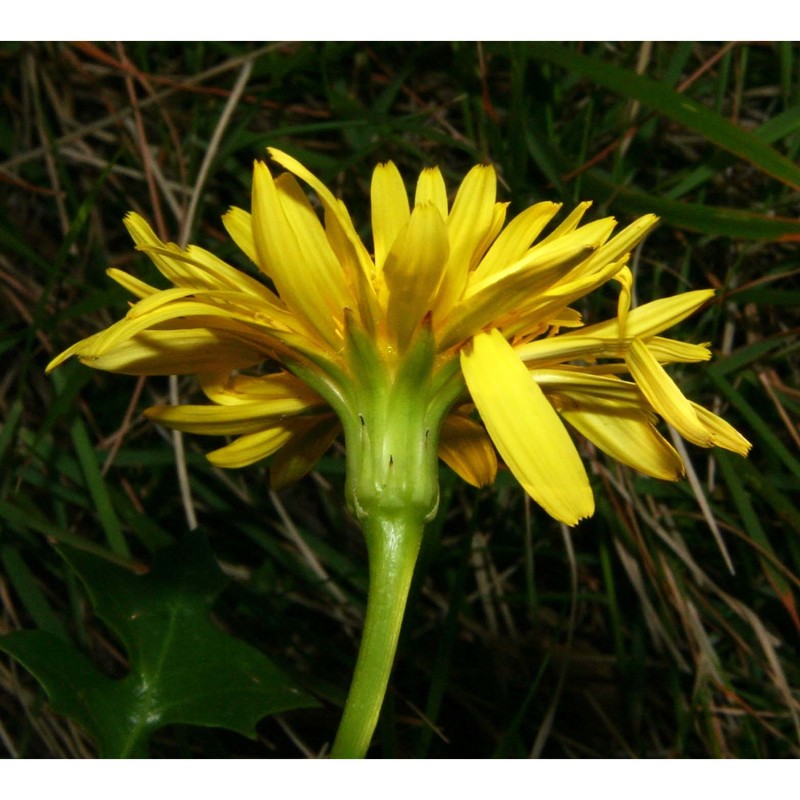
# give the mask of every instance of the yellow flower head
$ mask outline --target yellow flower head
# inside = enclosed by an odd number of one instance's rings
[[[427,168],[419,176],[412,205],[398,169],[391,162],[375,168],[371,190],[373,254],[361,240],[344,204],[297,160],[273,148],[270,156],[287,171],[274,178],[265,162],[255,163],[251,213],[234,207],[222,219],[229,234],[266,280],[249,276],[195,245],[185,249],[160,241],[142,218],[132,212],[124,221],[135,242],[173,286],[161,291],[117,269],[108,274],[138,298],[123,320],[69,348],[50,363],[50,370],[74,354],[94,368],[135,375],[195,374],[211,404],[150,408],[149,418],[181,431],[238,437],[207,456],[218,467],[241,467],[274,454],[270,472],[274,486],[286,485],[311,469],[343,427],[348,461],[348,500],[359,517],[377,502],[383,508],[417,506],[428,517],[435,511],[438,489],[435,473],[437,455],[474,486],[491,483],[497,470],[496,450],[527,492],[552,516],[570,525],[593,513],[594,503],[586,472],[564,421],[606,453],[648,475],[673,480],[684,474],[680,456],[654,427],[657,414],[693,443],[747,453],[750,444],[724,420],[686,399],[664,369],[664,364],[708,360],[708,348],[658,336],[702,306],[714,293],[697,290],[630,309],[629,254],[655,224],[656,217],[647,214],[612,237],[616,222],[611,217],[580,225],[589,203],[583,203],[544,235],[560,205],[541,201],[505,223],[507,204],[496,201],[496,177],[492,166],[475,166],[463,180],[451,205],[440,170]],[[621,285],[615,318],[585,328],[571,304],[611,280]],[[314,190],[322,209],[321,219],[299,182]]]

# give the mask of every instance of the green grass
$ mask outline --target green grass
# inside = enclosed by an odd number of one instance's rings
[[[663,217],[636,262],[637,302],[688,289],[717,287],[716,302],[678,328],[683,339],[712,342],[714,362],[674,372],[688,395],[731,420],[755,445],[748,460],[686,446],[697,481],[667,484],[641,477],[583,446],[597,501],[597,515],[566,534],[502,472],[493,488],[475,492],[442,468],[442,508],[426,534],[390,690],[372,753],[384,757],[780,757],[800,755],[800,677],[797,596],[800,580],[800,458],[798,370],[800,81],[797,46],[789,44],[601,43],[282,44],[260,47],[205,43],[107,45],[19,44],[2,46],[0,80],[8,122],[0,130],[0,632],[36,627],[76,643],[110,674],[125,672],[119,645],[93,615],[82,587],[52,546],[63,541],[121,564],[138,565],[188,530],[171,440],[138,413],[169,394],[167,379],[135,380],[68,364],[50,378],[42,372],[52,355],[122,315],[126,300],[103,273],[111,265],[151,279],[155,270],[132,248],[120,219],[136,209],[167,239],[187,237],[246,269],[219,220],[229,205],[249,205],[251,163],[273,145],[297,155],[343,198],[368,241],[369,179],[375,163],[392,158],[410,183],[422,167],[439,163],[452,186],[475,161],[492,161],[513,212],[539,199],[595,201],[592,215],[615,214],[622,222],[649,210]],[[223,731],[172,727],[158,737],[154,755],[181,757],[297,757],[322,753],[332,740],[353,666],[366,593],[366,559],[360,533],[343,506],[341,452],[332,449],[312,476],[273,497],[265,465],[222,474],[203,459],[211,440],[185,438],[192,507],[231,583],[215,610],[224,627],[262,650],[322,705],[262,721],[257,742]],[[50,710],[44,693],[26,671],[4,656],[0,658],[0,752],[9,757],[86,757],[95,750],[79,729]],[[591,320],[614,310],[614,297],[600,292],[580,309]],[[186,399],[194,385],[181,379],[177,390]],[[224,115],[239,78],[241,95]]]

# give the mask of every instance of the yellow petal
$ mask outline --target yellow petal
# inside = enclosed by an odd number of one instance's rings
[[[463,414],[455,412],[448,415],[441,428],[439,443],[439,457],[464,480],[471,485],[481,488],[494,482],[497,470],[497,461],[494,447],[484,428]]]
[[[461,295],[466,285],[474,253],[479,244],[483,241],[492,224],[496,197],[496,176],[493,166],[477,165],[470,170],[459,188],[447,221],[450,244],[450,258],[437,294],[435,309],[445,313]]]
[[[478,281],[505,268],[521,259],[544,228],[560,209],[560,204],[549,202],[542,202],[529,207],[514,218],[496,239],[474,272],[471,281]]]
[[[546,244],[571,232],[577,228],[581,221],[585,213],[592,205],[592,201],[584,201],[577,206],[551,233],[540,242],[540,244]]]
[[[625,332],[627,337],[646,339],[679,323],[697,310],[715,294],[714,290],[696,290],[656,300],[637,307],[628,312]],[[613,318],[604,322],[585,327],[580,331],[580,335],[621,339],[618,319]]]
[[[438,166],[422,170],[418,179],[415,196],[415,205],[431,203],[438,209],[443,219],[448,219],[448,203],[446,187]]]
[[[603,228],[597,227],[587,235],[582,228],[576,235],[566,236],[546,246],[533,248],[519,261],[494,274],[474,283],[470,281],[463,298],[455,307],[445,321],[440,336],[440,348],[445,349],[464,340],[490,323],[500,321],[503,316],[525,305],[535,298],[555,285],[578,264],[585,260],[590,255],[597,240],[608,234]],[[562,306],[571,302],[568,298],[562,301]]]
[[[572,370],[544,369],[536,368],[530,372],[531,376],[547,395],[562,395],[576,399],[579,405],[605,405],[617,409],[644,409],[649,407],[636,384],[613,376],[591,374],[579,369]]]
[[[624,266],[620,270],[613,278],[621,284],[621,290],[618,304],[617,317],[619,321],[619,329],[622,337],[626,336],[626,329],[627,319],[630,307],[633,281],[633,275],[628,267]]]
[[[338,301],[342,292],[342,275],[337,273],[330,258],[319,261],[308,257],[314,246],[298,242],[298,236],[287,216],[288,211],[300,234],[304,233],[304,211],[294,207],[286,192],[281,196],[265,164],[257,162],[254,169],[253,188],[253,229],[258,258],[272,278],[283,302],[312,329],[317,331],[330,346],[337,346],[336,319],[340,320],[345,304]]]
[[[342,266],[331,247],[320,219],[297,180],[290,173],[284,173],[275,180],[275,184],[284,214],[293,231],[302,259],[302,269],[310,271],[317,285],[317,291],[327,293],[325,299],[332,314],[341,316],[343,307],[352,306],[352,297],[347,290],[347,284],[342,270]],[[299,271],[296,263],[292,269]]]
[[[594,503],[586,472],[570,437],[552,406],[511,347],[497,330],[479,334],[461,352],[462,370],[472,398],[494,443],[507,465],[526,491],[553,517],[571,526],[594,512]]]
[[[106,269],[106,274],[116,282],[136,297],[143,298],[153,295],[159,291],[157,288],[151,286],[121,270],[113,268]]]
[[[658,222],[658,217],[651,213],[639,218],[625,228],[599,249],[581,268],[588,273],[600,269],[606,264],[617,261],[631,251],[635,246],[639,244]]]
[[[293,433],[291,438],[276,454],[270,465],[270,483],[273,489],[280,489],[298,480],[311,471],[333,442],[341,429],[338,419],[333,414],[322,417],[293,421]]]
[[[238,437],[232,443],[207,454],[208,460],[215,466],[223,468],[238,468],[247,466],[271,455],[281,448],[291,437],[293,433],[293,427],[287,422],[258,432]]]
[[[98,355],[82,355],[80,350],[75,351],[83,363],[96,369],[130,375],[177,375],[192,374],[222,368],[230,370],[246,368],[260,363],[265,358],[265,350],[224,332],[198,328],[190,328],[178,330],[160,330],[144,331]]]
[[[306,402],[304,398],[285,397],[266,402],[245,403],[233,405],[195,405],[187,404],[172,406],[156,406],[145,410],[144,414],[150,419],[173,429],[185,432],[206,435],[236,435],[256,432],[280,420],[312,410],[315,406]]]
[[[274,315],[288,317],[278,297],[268,287],[237,269],[231,266],[203,248],[191,245],[184,251],[171,243],[165,246],[141,245],[137,248],[146,253],[151,259],[158,258],[162,264],[169,264],[174,269],[176,286],[187,289],[227,292],[241,292],[264,303]]]
[[[483,238],[478,243],[473,250],[469,265],[470,272],[473,272],[501,231],[505,222],[505,218],[509,202],[495,203],[492,220]]]
[[[692,403],[692,407],[700,420],[710,432],[714,445],[733,451],[746,457],[753,445],[723,419],[698,404]]]
[[[151,260],[160,272],[172,283],[177,286],[191,286],[192,272],[182,261],[174,262],[171,258],[164,255],[165,250],[168,256],[182,252],[175,243],[166,243],[161,241],[144,218],[134,212],[130,212],[123,218],[123,223],[134,241],[138,249],[154,248],[153,252],[148,254]]]
[[[442,275],[449,253],[449,246],[446,226],[437,208],[429,204],[415,206],[410,219],[403,232],[399,234],[386,258],[384,266],[384,276],[389,296],[387,306],[387,320],[389,331],[401,347],[406,344],[418,322],[431,308],[431,300]]]
[[[682,393],[679,388],[649,351],[646,345],[637,339],[632,342],[626,358],[626,363],[632,376],[653,408],[686,439],[701,446],[709,447],[714,445],[713,437],[704,423],[700,420],[691,403]]]
[[[410,213],[407,193],[401,175],[392,161],[376,166],[373,174],[371,188],[371,210],[375,265],[378,273],[382,271],[384,262],[398,234],[408,224]]]
[[[254,325],[258,323],[247,310],[222,307],[192,300],[177,300],[158,304],[159,296],[171,291],[180,292],[189,290],[167,290],[138,302],[124,318],[98,334],[81,342],[80,356],[95,357],[109,353],[125,341],[132,338],[148,328],[164,327],[173,328],[202,327],[240,333],[243,341],[258,341],[258,333]],[[194,322],[189,321],[190,317],[203,318]],[[144,304],[149,304],[145,310]]]
[[[679,454],[658,432],[646,414],[639,412],[616,412],[600,408],[576,409],[565,407],[560,410],[561,416],[600,449],[618,461],[650,476],[665,480],[679,480],[684,474],[684,466]]]
[[[325,405],[321,397],[304,382],[290,373],[284,372],[255,376],[231,374],[227,370],[220,372],[197,375],[203,393],[213,402],[222,405],[235,405],[251,403],[269,404],[290,401],[296,403],[299,410]]]
[[[340,202],[324,184],[297,160],[285,153],[275,148],[269,147],[268,152],[275,161],[308,185],[315,191],[325,208],[335,216],[352,247],[356,262],[365,275],[369,276],[372,263],[368,253],[356,231],[344,204]]]
[[[631,340],[610,338],[599,338],[595,336],[585,335],[579,332],[539,339],[520,345],[515,348],[519,357],[533,369],[574,360],[593,360],[601,358],[625,358],[631,344]],[[707,346],[656,337],[647,340],[647,345],[655,359],[662,363],[681,362],[686,363],[706,361],[711,357]]]
[[[237,207],[231,207],[227,213],[221,218],[224,226],[235,243],[254,264],[258,264],[258,258],[253,233],[251,213]]]

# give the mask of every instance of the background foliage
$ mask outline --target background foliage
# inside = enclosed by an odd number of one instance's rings
[[[126,676],[129,656],[107,616],[94,613],[83,581],[55,547],[65,545],[136,573],[188,533],[186,504],[192,507],[228,582],[212,609],[217,627],[257,649],[318,704],[263,719],[253,740],[216,728],[171,724],[157,731],[150,753],[164,757],[296,757],[323,754],[333,736],[353,666],[366,593],[366,560],[359,531],[342,507],[342,453],[332,450],[312,476],[278,495],[269,490],[266,466],[222,473],[204,461],[212,440],[189,436],[184,443],[192,499],[180,496],[172,438],[139,416],[142,407],[168,399],[168,380],[113,377],[71,363],[49,378],[42,371],[53,354],[122,315],[127,298],[103,273],[112,265],[152,279],[154,270],[131,246],[120,220],[132,208],[150,219],[166,239],[189,238],[246,269],[218,220],[229,204],[248,206],[252,163],[271,144],[298,156],[343,197],[368,240],[368,186],[374,163],[393,158],[410,183],[424,165],[440,164],[452,186],[476,160],[495,163],[512,212],[540,199],[595,200],[592,213],[626,220],[652,210],[664,220],[636,258],[637,301],[709,285],[720,291],[708,309],[682,325],[681,337],[714,343],[713,364],[675,371],[687,395],[727,417],[755,444],[749,460],[688,447],[689,480],[668,485],[633,474],[584,445],[598,505],[597,516],[568,532],[533,506],[505,473],[493,488],[476,493],[442,468],[443,503],[426,537],[390,690],[372,753],[384,757],[608,757],[797,756],[800,752],[797,588],[800,565],[798,382],[800,71],[796,45],[689,43],[543,43],[9,44],[0,47],[0,89],[7,122],[0,127],[0,634],[25,628],[43,632],[76,649],[108,678]],[[0,655],[0,752],[9,757],[90,757],[97,749],[86,732],[54,711],[44,690],[14,659]],[[589,321],[613,312],[616,297],[601,292],[580,308]]]

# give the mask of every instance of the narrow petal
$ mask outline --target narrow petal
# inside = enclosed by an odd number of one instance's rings
[[[265,350],[222,331],[215,331],[201,328],[178,330],[155,330],[142,332],[99,355],[83,355],[77,351],[81,361],[95,369],[130,375],[176,375],[193,374],[223,368],[229,370],[246,368],[260,363],[265,357]]]
[[[594,255],[582,268],[589,272],[600,269],[605,264],[617,261],[623,256],[627,254],[640,243],[658,222],[658,217],[652,214],[648,214],[639,218],[625,228],[600,248]]]
[[[272,311],[280,316],[287,316],[280,299],[265,285],[228,264],[204,249],[193,245],[183,250],[170,243],[165,246],[141,245],[137,248],[146,253],[151,259],[158,258],[164,263],[169,263],[175,270],[177,287],[200,290],[241,292],[261,301]]]
[[[526,491],[553,517],[571,526],[594,512],[594,502],[585,469],[570,437],[552,406],[511,347],[497,330],[479,334],[461,352],[462,370],[471,395],[494,443],[507,465]]]
[[[215,466],[223,468],[238,468],[247,466],[263,459],[273,454],[289,441],[294,431],[292,425],[288,423],[283,423],[259,432],[238,437],[230,444],[208,453],[206,457]]]
[[[714,290],[696,290],[656,300],[629,310],[626,323],[626,337],[646,339],[679,323],[695,312],[715,294]],[[618,319],[613,318],[604,322],[585,327],[580,331],[580,335],[621,339]]]
[[[440,433],[439,446],[439,457],[466,482],[478,488],[489,485],[494,482],[497,470],[497,460],[493,444],[483,427],[464,414],[453,412],[445,419]]]
[[[317,261],[307,258],[308,248],[300,243],[286,212],[292,207],[289,198],[283,200],[265,164],[257,162],[254,169],[253,190],[253,229],[259,264],[265,265],[265,271],[272,277],[281,299],[331,346],[337,346],[336,320],[341,318],[345,304],[337,304],[342,288],[342,276],[335,274],[330,260]],[[299,225],[297,210],[291,209],[293,222]]]
[[[567,407],[560,409],[561,416],[601,450],[620,462],[650,476],[665,480],[679,480],[684,474],[684,466],[679,454],[658,432],[646,414],[639,412],[620,413],[599,408],[574,409]]]
[[[326,207],[324,215],[325,232],[332,250],[341,264],[352,295],[356,298],[358,317],[366,330],[374,335],[380,315],[374,279],[374,266],[369,259],[365,267],[359,263],[359,255],[341,224],[339,216]],[[344,204],[338,201],[343,215],[348,216]]]
[[[579,359],[592,360],[603,358],[625,358],[629,350],[632,340],[625,339],[601,338],[583,334],[579,332],[538,339],[515,347],[520,358],[532,368],[538,368]],[[681,362],[686,363],[707,361],[711,355],[706,345],[700,345],[657,337],[647,340],[647,345],[654,357],[661,363]]]
[[[577,206],[551,233],[540,242],[540,244],[546,244],[575,230],[579,225],[585,213],[592,205],[591,201],[584,201]]]
[[[324,184],[297,160],[285,153],[275,148],[269,147],[268,151],[273,160],[310,186],[316,193],[327,211],[331,212],[336,218],[351,245],[355,258],[355,262],[367,277],[373,264],[366,249],[357,233],[344,204],[340,202]]]
[[[341,316],[342,308],[353,305],[353,299],[348,291],[341,265],[330,245],[321,221],[295,177],[285,172],[274,181],[284,214],[294,234],[302,259],[302,270],[311,272],[317,284],[317,290],[328,293],[326,299],[331,314]],[[292,267],[298,272],[298,264]]]
[[[110,268],[106,270],[106,274],[125,289],[138,298],[144,298],[157,293],[159,289],[153,287],[121,270],[114,268]]]
[[[681,433],[684,438],[703,447],[711,447],[714,443],[712,434],[698,416],[692,404],[682,393],[679,388],[649,351],[646,345],[637,339],[632,342],[626,360],[631,375],[656,412]]]
[[[281,398],[273,401],[232,405],[196,405],[186,404],[171,406],[156,406],[145,410],[144,414],[150,419],[173,429],[185,432],[206,435],[233,435],[253,433],[288,417],[304,413],[314,408],[301,399],[291,398]]]
[[[447,219],[449,211],[446,187],[444,180],[438,167],[423,169],[418,179],[415,196],[415,205],[420,205],[431,202],[439,211],[443,219]]]
[[[371,209],[375,267],[380,275],[384,262],[398,234],[408,223],[410,215],[408,197],[402,177],[393,162],[387,162],[376,167],[373,173],[371,188]]]
[[[630,307],[632,296],[633,275],[628,267],[624,266],[620,270],[613,278],[621,284],[621,290],[618,304],[617,317],[619,321],[619,329],[622,337],[626,336],[626,331],[627,319]]]
[[[435,309],[443,314],[460,298],[466,285],[473,256],[477,247],[484,239],[492,224],[496,197],[496,174],[492,166],[478,165],[471,169],[460,186],[447,220],[450,245],[450,258],[437,294]]]
[[[505,268],[521,259],[544,228],[561,208],[560,204],[549,202],[542,202],[529,207],[514,218],[499,235],[471,277],[471,281],[480,280]]]
[[[498,322],[506,315],[529,304],[532,298],[536,298],[556,286],[574,267],[587,259],[600,239],[607,235],[607,229],[597,227],[587,235],[584,231],[575,232],[581,235],[569,235],[546,246],[532,248],[519,262],[467,286],[464,298],[457,304],[445,321],[440,334],[440,348],[445,349],[466,339],[489,324]],[[568,297],[559,300],[562,307],[572,301]]]
[[[398,235],[386,259],[384,267],[384,276],[389,296],[387,304],[387,321],[390,333],[401,347],[405,344],[419,321],[431,309],[431,299],[439,283],[448,258],[449,246],[446,226],[437,208],[430,204],[416,205],[404,231]]]
[[[234,405],[258,403],[267,404],[290,402],[296,404],[297,410],[293,413],[325,405],[325,401],[304,382],[290,373],[284,372],[255,376],[231,374],[227,370],[222,372],[199,374],[198,378],[202,391],[212,402],[222,405]]]
[[[253,233],[252,218],[250,213],[237,207],[231,207],[227,213],[221,219],[226,230],[240,250],[255,264],[259,264]]]
[[[616,376],[598,375],[588,373],[581,369],[543,369],[537,368],[530,371],[531,376],[547,395],[563,395],[570,398],[576,398],[579,405],[604,405],[617,410],[630,409],[645,409],[649,407],[641,392],[635,383],[622,380]]]
[[[122,343],[146,330],[163,326],[180,328],[193,327],[203,327],[231,332],[241,332],[244,341],[258,339],[257,322],[247,309],[226,308],[192,300],[176,300],[159,304],[154,308],[142,309],[143,304],[158,300],[158,294],[138,302],[124,318],[98,334],[80,343],[80,356],[97,357],[109,353]],[[192,317],[202,317],[202,321],[198,321],[193,324],[186,321]]]
[[[280,489],[300,479],[313,469],[324,454],[332,444],[341,429],[341,425],[335,415],[328,415],[321,417],[293,421],[293,433],[291,438],[276,454],[270,465],[270,483],[273,489]]]
[[[747,456],[752,446],[750,442],[737,431],[726,421],[698,404],[692,403],[692,407],[700,420],[710,432],[714,445],[718,446],[737,453],[742,456]]]

